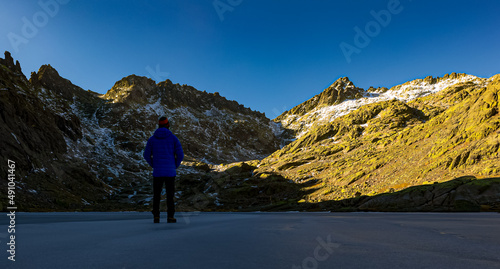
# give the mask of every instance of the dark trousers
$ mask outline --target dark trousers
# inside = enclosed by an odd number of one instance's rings
[[[154,177],[153,182],[153,210],[152,212],[154,216],[160,216],[160,209],[159,211],[160,206],[161,194],[164,182],[165,183],[167,203],[167,215],[169,218],[173,218],[175,213],[175,205],[174,201],[175,189],[175,177]]]

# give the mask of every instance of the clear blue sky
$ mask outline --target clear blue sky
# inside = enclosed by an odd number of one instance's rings
[[[339,77],[348,76],[355,85],[365,88],[383,86],[389,87],[417,78],[442,75],[453,72],[463,72],[483,77],[489,77],[500,72],[500,0],[463,1],[399,0],[364,1],[224,0],[127,1],[123,0],[58,0],[26,1],[0,0],[0,49],[11,51],[15,59],[19,60],[27,76],[44,64],[51,64],[63,76],[82,88],[104,93],[123,77],[133,74],[190,85],[202,91],[216,92],[255,110],[265,112],[270,119],[317,94]],[[341,48],[341,44],[349,44],[355,51],[347,59]],[[356,27],[370,40],[359,38],[355,43]],[[378,23],[372,13],[380,14]]]

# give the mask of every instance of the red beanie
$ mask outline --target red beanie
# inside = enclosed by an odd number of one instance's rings
[[[159,125],[168,125],[169,123],[168,119],[166,117],[164,120],[160,120],[159,123]]]

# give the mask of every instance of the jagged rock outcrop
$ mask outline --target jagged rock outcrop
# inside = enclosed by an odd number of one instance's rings
[[[316,108],[327,106],[335,105],[340,103],[347,99],[357,99],[363,97],[364,90],[355,86],[347,77],[342,77],[335,81],[334,83],[317,95],[305,102],[296,106],[288,111],[286,111],[279,116],[274,120],[279,121],[286,119],[288,115],[302,116]]]
[[[112,103],[124,103],[129,105],[136,104],[154,104],[161,99],[161,104],[171,109],[175,109],[181,107],[188,107],[198,109],[202,111],[210,110],[214,107],[221,110],[228,110],[236,113],[249,114],[257,118],[266,119],[265,115],[257,111],[253,111],[234,101],[228,100],[217,92],[213,93],[202,92],[190,86],[186,85],[175,84],[168,79],[157,84],[151,79],[134,75],[130,75],[117,82],[102,98],[108,100]]]
[[[77,98],[82,102],[89,103],[96,102],[98,94],[89,90],[86,91],[79,87],[75,85],[69,80],[61,77],[57,71],[50,65],[44,65],[40,67],[39,72],[32,72],[29,80],[30,84],[34,87],[35,91],[40,90],[44,91],[48,91],[53,95],[49,97],[54,101],[72,101]],[[64,102],[62,102],[57,105],[64,105]]]
[[[281,138],[282,138],[284,144],[294,139],[294,137],[299,137],[305,133],[310,128],[317,124],[327,120],[324,118],[325,114],[322,110],[328,110],[328,108],[339,104],[348,99],[359,99],[365,94],[363,89],[355,86],[347,77],[337,79],[334,83],[317,95],[303,103],[283,113],[274,120],[276,122],[282,125],[285,130]]]
[[[5,59],[0,58],[0,65],[2,65],[6,67],[6,68],[10,70],[15,74],[20,75],[22,74],[22,70],[19,62],[16,60],[15,64],[10,52],[6,51],[5,51],[4,55]]]
[[[372,93],[384,93],[388,91],[389,89],[385,87],[381,87],[375,88],[372,86],[370,86],[367,90],[367,92]]]
[[[104,99],[111,100],[112,103],[122,103],[126,104],[135,103],[144,104],[148,101],[146,96],[147,92],[155,91],[156,83],[152,80],[148,78],[134,75],[130,75],[116,82],[114,86],[104,95]]]

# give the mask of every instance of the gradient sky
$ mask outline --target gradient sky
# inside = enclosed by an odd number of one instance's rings
[[[0,49],[10,51],[15,59],[20,61],[23,71],[27,76],[44,64],[51,64],[63,76],[84,89],[104,93],[123,77],[133,74],[144,76],[163,81],[168,78],[175,83],[192,85],[200,91],[215,92],[261,112],[272,118],[317,94],[340,77],[348,76],[355,85],[363,88],[384,86],[389,87],[429,75],[438,76],[453,72],[463,72],[482,77],[489,77],[500,72],[500,0],[470,1],[390,0],[372,1],[270,0],[177,0],[173,1],[87,0],[59,0],[23,1],[0,0]],[[351,54],[349,63],[339,44],[348,44],[357,51]],[[364,34],[370,34],[369,39],[356,38],[356,27]],[[383,26],[373,17],[373,13],[380,14]]]

